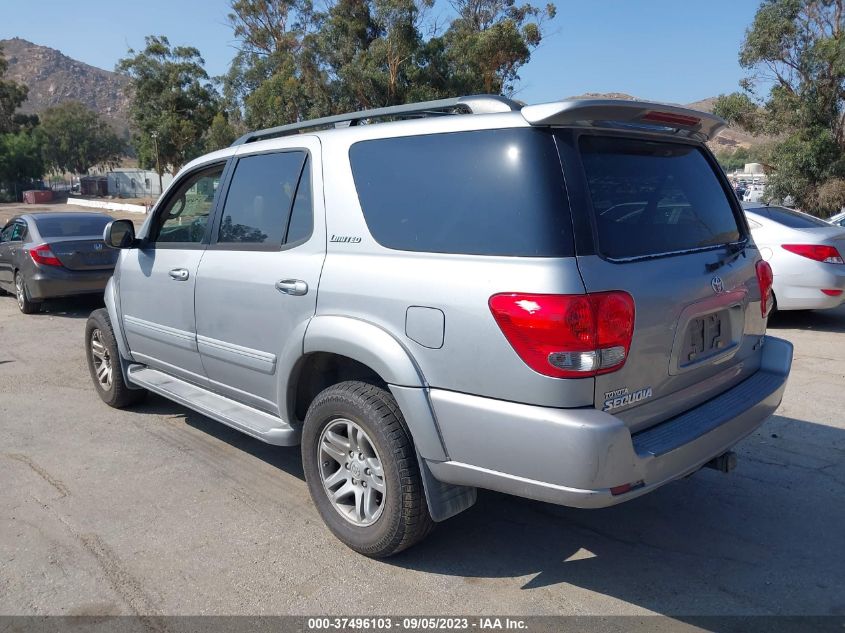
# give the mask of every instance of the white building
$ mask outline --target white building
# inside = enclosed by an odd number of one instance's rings
[[[128,198],[158,197],[161,193],[158,174],[154,171],[137,168],[118,168],[107,173],[108,185],[108,195],[117,197]],[[170,173],[164,173],[161,179],[162,185],[165,189],[174,178]]]

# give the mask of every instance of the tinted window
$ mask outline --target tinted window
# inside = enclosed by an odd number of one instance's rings
[[[154,241],[158,243],[199,243],[203,241],[207,229],[209,216],[213,206],[215,194],[219,186],[224,166],[222,164],[190,175],[181,183],[169,198],[156,220],[156,235]]]
[[[585,136],[579,142],[596,224],[600,251],[609,258],[639,257],[718,245],[740,240],[740,231],[726,192],[702,151],[694,146],[631,139]]]
[[[807,228],[830,227],[829,223],[821,219],[784,207],[770,206],[764,207],[750,208],[746,209],[748,212],[766,217],[778,223],[791,228],[802,229]]]
[[[306,155],[304,152],[283,152],[250,156],[239,159],[227,194],[217,242],[221,244],[262,244],[280,247],[284,240],[291,208]]]
[[[360,142],[352,146],[350,153],[353,175],[367,224],[374,238],[384,246],[400,250],[487,255],[524,256],[569,256],[573,254],[571,222],[564,192],[559,158],[551,135],[544,131],[527,129],[510,129],[395,138]]]
[[[105,226],[113,219],[109,217],[75,217],[69,214],[63,217],[37,218],[35,223],[41,236],[45,238],[93,236],[102,236]]]
[[[310,161],[306,161],[296,193],[290,218],[286,243],[293,243],[307,239],[311,235],[313,228],[313,213],[311,179]]]

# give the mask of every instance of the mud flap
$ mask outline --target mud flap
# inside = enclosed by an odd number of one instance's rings
[[[445,483],[438,480],[434,477],[426,461],[417,453],[417,457],[420,468],[427,503],[432,520],[436,522],[441,522],[454,516],[474,505],[477,499],[477,488]]]

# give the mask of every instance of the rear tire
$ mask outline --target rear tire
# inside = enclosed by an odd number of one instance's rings
[[[147,391],[139,389],[130,389],[124,379],[120,364],[120,357],[107,309],[101,308],[93,312],[87,320],[85,334],[86,358],[91,377],[100,398],[111,407],[122,408],[138,403],[146,397]]]
[[[20,271],[16,271],[15,276],[15,293],[19,309],[24,314],[30,314],[37,313],[41,307],[39,302],[35,302],[30,299],[25,280]]]
[[[317,396],[308,409],[303,429],[302,446],[303,465],[311,496],[323,520],[336,537],[356,552],[375,558],[391,556],[419,542],[429,534],[434,524],[429,514],[415,449],[401,412],[392,395],[382,388],[360,381],[348,381],[327,388]]]

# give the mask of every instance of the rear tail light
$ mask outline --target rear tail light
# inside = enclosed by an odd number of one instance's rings
[[[842,257],[836,248],[828,245],[808,244],[785,244],[781,247],[788,251],[807,258],[825,263],[837,264],[841,264],[845,263]]]
[[[628,355],[633,334],[635,309],[633,299],[627,292],[613,291],[599,293],[576,295],[554,295],[511,293],[493,295],[489,300],[489,306],[496,321],[508,341],[523,361],[534,370],[544,375],[561,378],[580,378],[616,371],[623,366]]]
[[[43,244],[28,250],[29,255],[35,263],[50,266],[62,266],[61,262],[54,254],[48,244]]]
[[[840,296],[842,295],[843,291],[844,290],[838,289],[821,289],[822,293],[826,295],[835,297]]]
[[[768,262],[761,260],[756,263],[756,273],[760,291],[761,301],[761,314],[763,318],[767,317],[772,306],[772,296],[773,272],[771,267]]]

